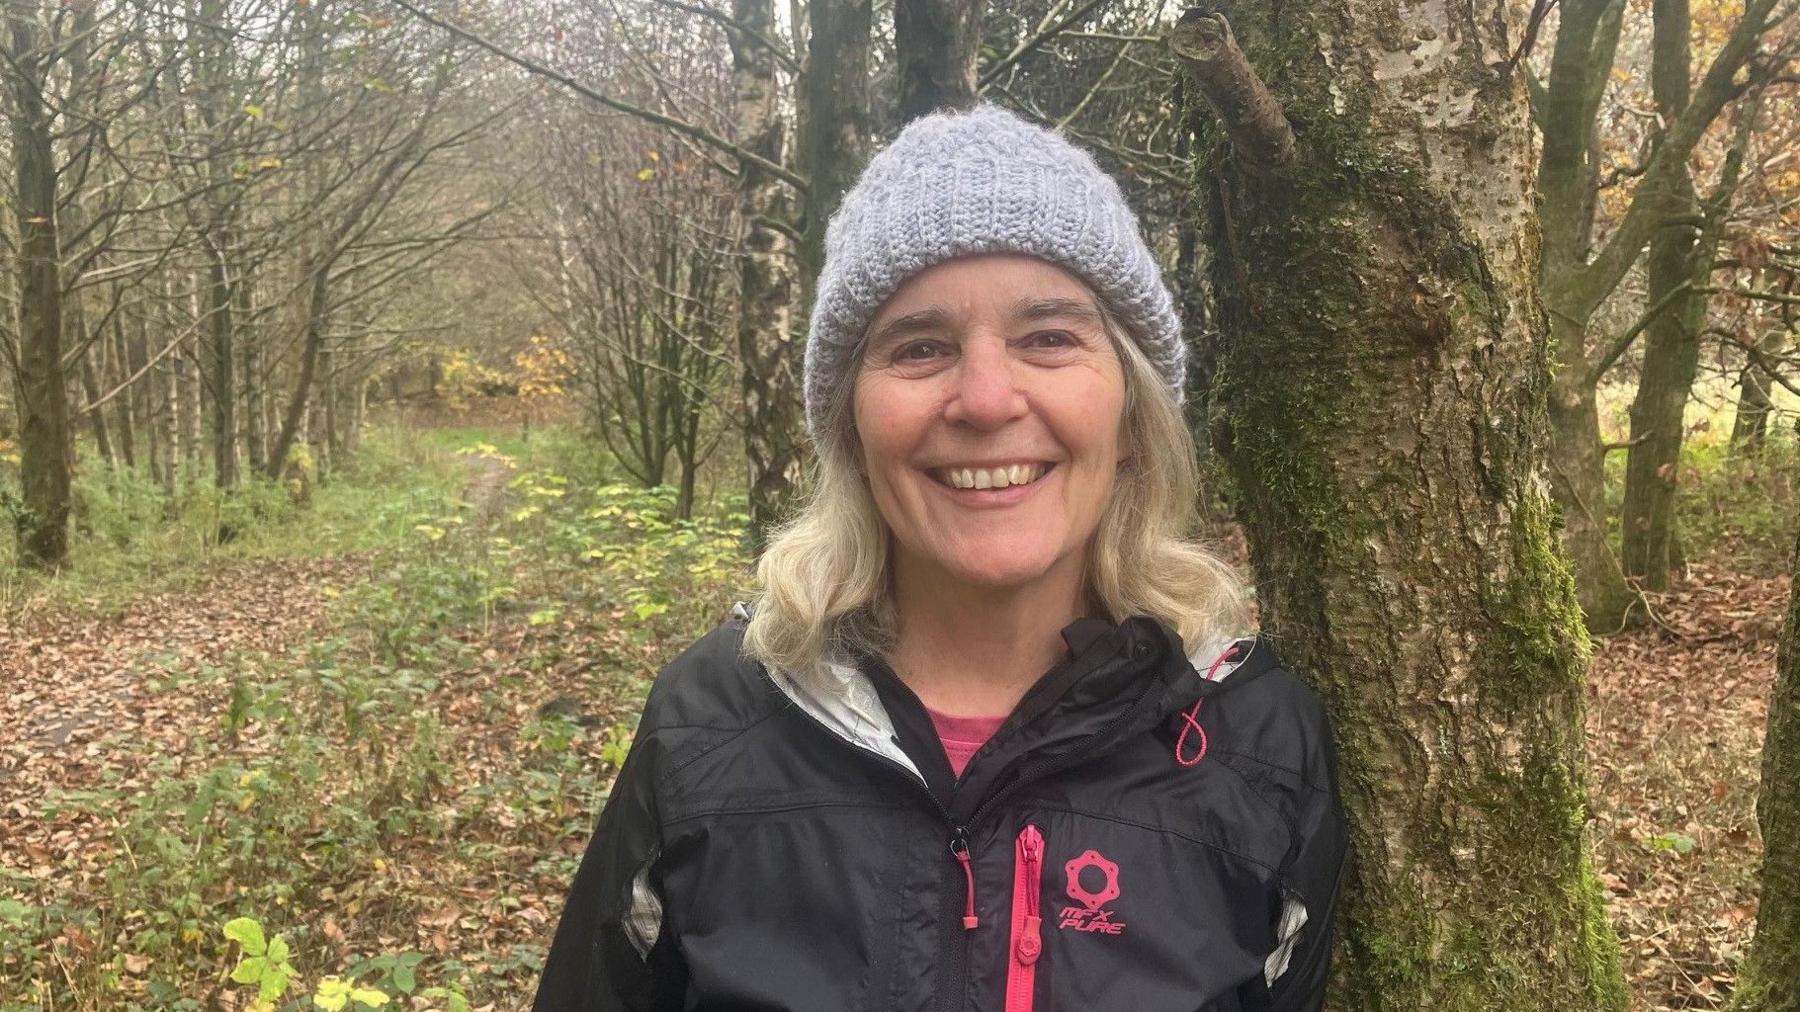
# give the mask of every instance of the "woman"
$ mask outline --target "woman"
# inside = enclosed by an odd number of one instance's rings
[[[818,454],[816,490],[759,561],[760,594],[663,671],[575,880],[537,991],[537,1010],[1162,1010],[1319,1009],[1329,960],[1333,903],[1345,848],[1331,741],[1321,705],[1259,638],[1235,636],[1247,620],[1231,570],[1187,537],[1196,493],[1192,445],[1180,411],[1185,355],[1171,298],[1115,184],[1064,139],[991,106],[919,119],[874,159],[831,222],[805,358],[807,420]]]

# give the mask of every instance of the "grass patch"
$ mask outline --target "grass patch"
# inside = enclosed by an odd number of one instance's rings
[[[1774,424],[1761,453],[1734,452],[1729,445],[1734,410],[1718,380],[1700,383],[1684,419],[1687,427],[1677,474],[1676,522],[1683,552],[1689,561],[1708,560],[1740,572],[1764,575],[1788,571],[1796,529],[1800,522],[1800,439],[1789,425]],[[1610,542],[1615,552],[1621,551],[1621,520],[1627,452],[1618,450],[1606,454],[1606,501]],[[1600,405],[1604,436],[1611,443],[1629,439],[1629,390],[1603,389]]]
[[[140,472],[107,470],[91,463],[75,480],[69,566],[54,576],[19,569],[10,530],[0,540],[0,616],[20,616],[31,610],[112,609],[141,594],[177,588],[203,578],[217,565],[271,558],[305,558],[352,554],[401,545],[412,535],[412,516],[439,510],[457,498],[468,477],[467,465],[447,447],[396,428],[370,431],[353,463],[311,490],[308,502],[297,502],[284,485],[252,477],[227,494],[203,479],[178,484],[171,495]]]

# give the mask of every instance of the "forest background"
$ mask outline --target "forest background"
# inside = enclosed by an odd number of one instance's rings
[[[798,354],[830,209],[873,148],[923,111],[986,98],[1068,133],[1122,182],[1185,310],[1209,538],[1254,574],[1263,626],[1333,707],[1357,852],[1343,913],[1334,1008],[1800,1009],[1800,342],[1800,73],[1794,4],[1767,0],[1264,3],[1189,10],[1154,0],[563,0],[0,0],[0,515],[0,1000],[0,1009],[523,1008],[573,872],[655,672],[743,596],[761,539],[805,489]]]

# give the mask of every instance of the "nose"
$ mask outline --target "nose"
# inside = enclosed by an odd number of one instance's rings
[[[964,423],[980,429],[992,429],[1021,416],[1027,409],[1027,399],[1015,373],[1015,365],[1007,351],[1004,338],[968,340],[956,367],[955,388],[945,410],[946,420]]]

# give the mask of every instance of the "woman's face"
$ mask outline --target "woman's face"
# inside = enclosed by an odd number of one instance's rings
[[[870,325],[854,391],[853,409],[861,456],[875,501],[892,532],[906,572],[983,586],[1015,587],[1047,578],[1078,578],[1125,449],[1123,438],[1124,379],[1121,363],[1103,328],[1095,297],[1079,277],[1031,255],[991,254],[949,260],[914,275],[886,302]]]

